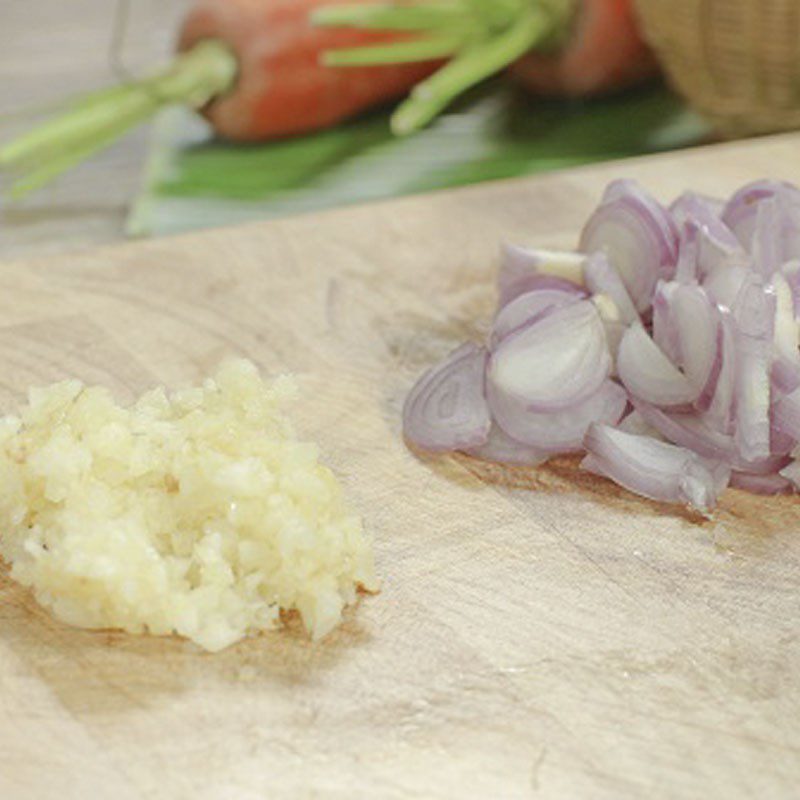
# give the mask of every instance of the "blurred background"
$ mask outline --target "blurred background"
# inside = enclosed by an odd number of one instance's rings
[[[794,126],[789,110],[799,105],[795,80],[784,68],[794,60],[800,4],[789,0],[706,2],[702,0],[639,0],[639,17],[626,0],[583,0],[579,23],[569,22],[563,36],[534,49],[545,51],[512,76],[501,68],[460,95],[431,122],[410,136],[394,136],[389,125],[398,99],[374,97],[335,120],[310,120],[306,130],[268,129],[251,142],[230,141],[216,134],[232,131],[230,119],[212,115],[213,126],[184,103],[161,102],[162,84],[145,88],[163,109],[33,192],[14,192],[21,163],[27,170],[56,157],[43,148],[28,147],[28,162],[10,159],[1,184],[3,189],[0,257],[7,258],[114,241],[127,236],[151,236],[308,211],[686,147],[714,140]],[[198,4],[189,0],[2,0],[0,7],[0,146],[75,105],[74,98],[114,85],[128,85],[169,65],[183,20]],[[278,116],[297,99],[309,103],[297,74],[312,69],[331,42],[353,53],[353,38],[308,25],[308,17],[318,6],[343,5],[332,0],[199,0],[210,12],[196,24],[223,27],[237,54],[241,93],[253,70],[272,68],[266,52],[280,46],[287,94],[270,98],[258,113]],[[494,43],[535,0],[451,0],[486,10]],[[633,33],[625,27],[634,19],[638,36],[654,45],[668,80],[658,77],[635,49],[619,63]],[[435,43],[455,29],[425,27],[420,36]],[[337,81],[356,83],[357,72],[337,66]],[[102,97],[100,108],[115,116],[118,100]],[[758,104],[784,109],[778,120]],[[339,82],[330,91],[344,97],[350,88]],[[601,92],[591,87],[595,74],[604,78]],[[775,81],[764,71],[771,66],[779,75]],[[760,36],[770,45],[753,49]],[[65,140],[63,131],[48,144]],[[458,60],[460,49],[446,57]]]
[[[115,3],[107,0],[36,0],[1,0],[0,11],[0,142],[5,142],[27,130],[51,111],[61,107],[69,97],[118,82],[110,55],[114,44]],[[123,233],[126,215],[142,183],[150,132],[146,125],[22,202],[11,204],[4,192],[0,225],[0,257],[61,250],[118,239]],[[132,70],[147,70],[164,61],[171,50],[177,27],[189,4],[189,0],[136,0],[131,4],[124,45],[119,52]]]

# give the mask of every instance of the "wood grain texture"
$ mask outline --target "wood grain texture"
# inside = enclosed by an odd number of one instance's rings
[[[212,657],[181,641],[75,631],[50,619],[21,588],[0,577],[0,798],[111,797],[153,800],[419,798],[788,798],[796,796],[800,767],[800,586],[800,503],[794,498],[766,500],[729,492],[715,521],[705,522],[631,496],[562,462],[524,477],[530,488],[512,489],[476,477],[473,464],[413,458],[400,441],[398,413],[405,393],[418,373],[464,338],[481,334],[491,311],[498,239],[506,238],[548,246],[568,245],[609,178],[636,176],[666,199],[688,186],[720,194],[763,174],[800,180],[800,137],[784,137],[499,184],[67,257],[7,264],[0,271],[0,407],[11,410],[29,384],[73,376],[110,385],[124,400],[159,382],[174,386],[202,378],[227,354],[247,355],[269,371],[293,371],[306,389],[295,418],[302,433],[318,440],[375,537],[383,592],[362,602],[339,631],[315,646],[296,629],[258,637]]]

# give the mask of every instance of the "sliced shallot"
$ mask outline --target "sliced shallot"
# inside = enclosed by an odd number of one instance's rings
[[[736,240],[732,233],[728,232],[728,237],[715,236],[708,228],[702,228],[699,234],[697,273],[700,280],[704,280],[715,271],[740,266],[749,266],[750,260],[748,255]]]
[[[776,397],[791,393],[800,386],[800,369],[789,361],[780,357],[776,357],[773,361],[770,374],[771,388],[774,396]]]
[[[678,266],[676,272],[676,280],[686,284],[693,278],[701,281],[717,270],[737,265],[742,266],[748,264],[748,256],[736,236],[706,204],[687,200],[682,215],[682,228]]]
[[[620,379],[632,396],[661,407],[681,407],[692,403],[699,397],[699,392],[670,360],[647,333],[641,324],[635,323],[626,332],[620,345],[617,361],[617,371]]]
[[[734,315],[737,327],[736,408],[736,424],[735,437],[740,455],[746,460],[766,459],[770,454],[770,375],[772,359],[776,301],[775,295],[767,290],[757,275],[751,274],[737,297],[734,309]]]
[[[587,293],[582,287],[585,256],[581,254],[525,248],[517,245],[506,243],[502,246],[500,270],[498,276],[499,307],[504,306],[521,294],[535,290],[548,288],[574,292],[578,297],[585,297]]]
[[[776,307],[774,329],[774,362],[772,368],[772,385],[780,392],[785,393],[800,386],[800,328],[794,314],[794,301],[791,288],[783,274],[777,272],[772,276],[770,287],[775,296]]]
[[[414,445],[429,451],[447,451],[477,447],[486,442],[491,426],[491,420],[484,393],[484,378],[488,351],[469,342],[458,348],[441,363],[424,374],[416,384],[406,399],[403,410],[403,427],[405,438]]]
[[[626,393],[617,383],[608,380],[593,395],[578,405],[559,412],[539,413],[531,411],[515,399],[494,391],[490,385],[488,389],[488,400],[494,419],[507,434],[516,440],[542,450],[565,453],[580,452],[586,431],[591,423],[598,422],[615,426],[623,416],[628,402]]]
[[[738,364],[736,390],[736,427],[735,436],[739,452],[743,458],[751,460],[766,458],[770,452],[770,434],[769,411],[770,390],[769,369],[769,346],[765,342],[741,336],[737,346]]]
[[[695,222],[689,220],[684,223],[681,233],[679,245],[679,255],[675,275],[675,281],[680,284],[689,284],[696,283],[699,279],[700,248],[702,231]]]
[[[782,470],[792,461],[791,457],[784,455],[772,455],[762,459],[749,460],[739,457],[735,457],[731,462],[730,466],[737,471],[761,475],[775,474]]]
[[[620,423],[616,426],[618,430],[635,435],[646,436],[659,440],[665,440],[659,431],[647,423],[643,416],[634,408],[630,413],[626,415]]]
[[[791,494],[794,490],[794,484],[787,478],[780,474],[772,474],[762,475],[735,471],[731,473],[730,487],[760,495],[771,496],[786,494]]]
[[[432,451],[460,451],[498,463],[535,467],[558,453],[586,452],[583,466],[635,492],[660,501],[685,503],[707,514],[727,484],[764,496],[800,490],[800,189],[777,181],[759,181],[742,188],[727,203],[686,192],[666,210],[634,181],[612,182],[582,232],[579,254],[505,246],[498,283],[499,303],[487,349],[467,344],[421,378],[404,405],[404,433],[410,444]]]
[[[611,363],[602,322],[594,305],[587,301],[580,301],[559,308],[506,337],[491,354],[486,382],[497,392],[515,399],[529,410],[540,412],[558,411],[576,405],[595,393],[610,373]]]
[[[752,237],[751,250],[754,269],[758,272],[767,280],[786,262],[785,249],[783,243],[783,230],[786,223],[785,210],[777,196],[762,199],[757,208],[755,229]]]
[[[626,288],[617,271],[610,263],[605,254],[598,252],[588,256],[584,267],[585,281],[587,288],[595,295],[605,294],[613,301],[617,308],[619,319],[627,325],[639,319],[639,314]]]
[[[552,451],[542,450],[519,442],[507,435],[497,424],[493,424],[486,443],[463,451],[471,455],[489,461],[518,466],[537,466],[547,461],[553,455]]]
[[[720,307],[728,310],[732,309],[737,297],[750,273],[749,266],[734,263],[721,266],[711,272],[703,279],[702,284],[711,299]]]
[[[703,457],[728,462],[735,457],[735,445],[732,437],[711,427],[699,413],[669,413],[641,401],[635,399],[634,407],[646,424],[658,431],[666,440],[676,445],[690,449]]]
[[[707,416],[696,413],[672,413],[663,411],[640,401],[635,401],[635,408],[645,422],[657,430],[663,439],[675,445],[689,449],[702,457],[727,463],[738,470],[761,475],[774,473],[787,463],[786,453],[790,446],[782,453],[774,452],[766,458],[751,460],[742,458],[736,451],[736,444],[732,436],[715,429],[710,425]],[[783,449],[785,442],[781,441],[776,446],[777,450]],[[777,438],[773,435],[772,442]]]
[[[688,381],[699,394],[696,403],[699,410],[708,410],[721,368],[721,335],[719,329],[719,317],[717,309],[700,286],[679,285],[670,299],[670,313],[678,335],[680,356],[678,364],[682,369]]]
[[[760,180],[744,186],[731,197],[722,213],[722,219],[734,233],[747,250],[751,250],[761,202],[777,197],[785,207],[800,208],[800,191],[790,183],[768,180]],[[800,257],[800,253],[788,254],[788,257]]]
[[[596,294],[590,299],[598,311],[604,327],[608,351],[612,361],[612,375],[615,375],[615,365],[620,342],[627,328],[620,318],[620,313],[615,303],[609,296],[602,294]]]
[[[772,420],[774,425],[777,429],[799,441],[800,441],[800,389],[796,389],[795,391],[780,398],[772,407]]]
[[[636,203],[643,209],[645,209],[653,224],[661,229],[661,234],[670,248],[676,247],[679,233],[677,225],[670,211],[655,199],[638,181],[630,179],[618,179],[608,184],[602,198],[601,204],[623,200]],[[672,255],[672,263],[668,266],[673,267],[677,256],[677,250]]]
[[[792,293],[794,308],[794,314],[796,318],[800,318],[800,260],[792,260],[785,263],[781,268],[781,273],[786,280]]]
[[[581,297],[573,292],[558,288],[540,288],[519,295],[501,308],[494,320],[491,333],[490,348],[494,349],[505,339],[512,334],[542,318],[556,309],[578,301]]]
[[[800,491],[800,461],[795,460],[780,470],[780,475],[790,481],[794,487],[796,491]]]
[[[657,279],[672,276],[677,262],[678,233],[669,213],[633,182],[616,182],[609,187],[602,203],[588,221],[581,236],[580,250],[585,253],[603,252],[619,274],[639,312],[645,311],[649,307]]]
[[[719,495],[727,485],[730,477],[730,469],[722,463],[704,460],[690,450],[656,440],[646,436],[638,436],[620,431],[607,426],[595,424],[590,427],[584,442],[588,455],[582,464],[585,469],[608,478],[631,491],[657,501],[686,504],[703,513],[708,513],[716,506]]]
[[[653,299],[652,328],[652,335],[655,342],[674,365],[680,361],[680,344],[679,333],[676,322],[672,313],[672,298],[679,284],[675,282],[658,281]]]
[[[713,393],[708,403],[705,415],[705,419],[710,426],[726,434],[732,434],[737,359],[736,352],[737,338],[735,324],[730,313],[721,311],[720,317],[719,338],[719,353],[720,367]]]
[[[701,208],[709,215],[720,219],[725,207],[725,200],[718,198],[690,191],[686,191],[673,201],[668,208],[679,228],[688,219],[697,217]]]
[[[771,424],[770,439],[770,443],[771,455],[776,458],[787,457],[796,450],[798,441],[797,437],[789,434],[777,426],[773,420]]]

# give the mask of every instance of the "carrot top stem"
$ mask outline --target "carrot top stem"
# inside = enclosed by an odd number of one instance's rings
[[[427,61],[450,57],[460,49],[464,39],[458,32],[449,31],[409,40],[374,46],[364,46],[325,52],[321,59],[323,65],[336,67],[369,66]]]
[[[380,46],[343,49],[323,53],[322,60],[325,65],[339,67],[385,64],[444,58],[452,59],[431,77],[419,84],[392,117],[392,130],[399,135],[410,134],[425,126],[459,95],[474,85],[509,65],[532,49],[554,46],[568,34],[578,0],[413,0],[406,2],[397,1],[363,5],[323,7],[311,16],[316,25],[414,32],[419,35],[407,41]]]
[[[208,39],[179,56],[166,71],[146,79],[95,93],[79,101],[73,109],[0,148],[0,167],[11,169],[19,174],[10,191],[11,197],[18,198],[35,189],[99,150],[109,145],[126,132],[151,116],[164,106],[181,103],[201,108],[212,98],[231,88],[235,82],[238,68],[235,56],[225,44]]]
[[[472,86],[495,73],[522,56],[539,40],[544,32],[549,33],[550,19],[540,11],[532,11],[521,18],[500,35],[465,50],[431,77],[414,88],[408,100],[399,107],[392,117],[392,131],[398,135],[410,134],[425,126],[433,119],[457,96]]]
[[[312,19],[315,24],[330,27],[352,27],[375,30],[419,31],[462,22],[464,17],[463,3],[450,0],[430,0],[424,4],[375,3],[362,5],[324,6],[312,13]]]

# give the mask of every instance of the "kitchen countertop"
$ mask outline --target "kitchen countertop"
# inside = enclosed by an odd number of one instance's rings
[[[114,40],[115,20],[128,18],[120,56],[127,70],[138,75],[164,63],[179,19],[190,0],[70,0],[69,4],[58,0],[5,0],[0,11],[0,84],[0,141],[6,141],[44,117],[41,112],[72,96],[117,82],[110,50]],[[0,260],[76,249],[121,239],[127,207],[140,181],[148,134],[147,125],[21,203],[9,204],[4,198],[0,207]]]

